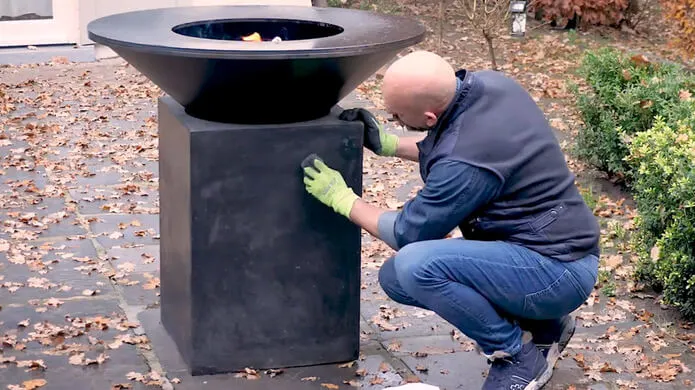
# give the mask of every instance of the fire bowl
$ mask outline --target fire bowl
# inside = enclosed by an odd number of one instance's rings
[[[153,9],[110,15],[90,22],[88,26],[89,38],[112,49],[185,108],[188,115],[216,122],[259,124],[288,123],[315,119],[327,115],[332,107],[361,83],[405,48],[421,41],[425,33],[425,27],[415,20],[403,17],[350,9],[291,6],[200,6]]]

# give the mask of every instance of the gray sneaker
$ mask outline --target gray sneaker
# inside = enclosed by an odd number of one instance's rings
[[[576,321],[574,317],[567,315],[555,321],[547,321],[545,329],[536,329],[532,330],[533,340],[539,350],[546,359],[549,366],[553,368],[559,357],[566,347],[574,334],[576,327]]]
[[[491,366],[484,384],[482,390],[539,390],[547,383],[552,374],[552,368],[547,363],[542,354],[533,342],[528,342],[522,345],[521,351],[515,355],[507,358],[497,358],[491,362]]]

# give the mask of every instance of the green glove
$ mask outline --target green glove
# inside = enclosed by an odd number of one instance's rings
[[[304,181],[306,190],[321,202],[326,205],[333,208],[334,211],[348,218],[355,200],[359,198],[347,185],[339,172],[330,168],[315,154],[310,154],[301,164],[304,171]]]
[[[373,114],[367,110],[362,108],[345,109],[339,116],[340,119],[348,121],[354,121],[358,120],[364,123],[364,146],[378,155],[383,156],[395,156],[399,140],[398,136],[385,132]]]

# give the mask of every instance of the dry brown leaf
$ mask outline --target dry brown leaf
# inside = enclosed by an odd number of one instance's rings
[[[378,376],[373,376],[375,377],[371,379],[370,382],[371,385],[378,385],[383,384],[384,380],[384,379]]]
[[[301,381],[312,381],[312,382],[317,380],[318,378],[319,377],[312,376],[310,377],[305,377],[301,378]]]
[[[30,370],[39,369],[45,370],[47,368],[43,360],[42,359],[38,359],[36,360],[30,360],[16,361],[17,366],[22,368],[26,367],[30,369]]]
[[[393,341],[387,345],[387,350],[391,352],[399,352],[402,345],[401,341],[395,340]]]
[[[85,360],[85,355],[84,353],[81,353],[77,354],[70,356],[69,361],[70,364],[75,365],[83,365]]]
[[[609,271],[613,270],[623,263],[623,256],[621,255],[611,255],[606,258],[605,263],[606,267]]]
[[[631,57],[631,61],[637,66],[644,66],[649,65],[651,61],[644,55],[643,54],[639,54]]]
[[[35,379],[31,380],[25,381],[22,384],[25,389],[28,390],[33,390],[41,387],[47,384],[47,381],[44,379]]]
[[[57,307],[63,304],[64,302],[56,298],[49,298],[45,303],[45,305],[50,306]]]
[[[652,247],[650,251],[650,257],[652,261],[658,261],[660,257],[660,248],[656,245]]]
[[[328,383],[322,383],[321,386],[322,387],[332,390],[340,389],[339,388],[339,386],[334,384]]]
[[[155,278],[148,279],[148,281],[147,282],[143,284],[143,289],[148,290],[152,290],[158,288],[160,285],[160,279],[155,277]]]
[[[390,367],[388,363],[384,362],[382,362],[379,366],[379,371],[383,373],[390,371]]]

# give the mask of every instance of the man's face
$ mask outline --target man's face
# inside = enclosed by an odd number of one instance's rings
[[[430,130],[434,126],[427,123],[432,121],[428,116],[428,115],[424,113],[420,115],[410,113],[406,112],[396,112],[392,111],[391,113],[393,117],[393,119],[410,131],[418,131],[425,132]],[[436,123],[436,120],[433,121]]]

